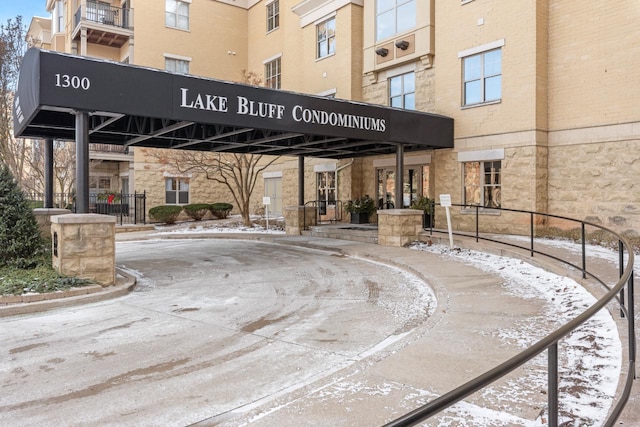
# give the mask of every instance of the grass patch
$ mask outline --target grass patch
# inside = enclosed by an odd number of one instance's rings
[[[51,265],[51,257],[50,253],[45,253],[38,257],[36,267],[29,269],[22,269],[14,267],[0,267],[0,295],[20,295],[28,293],[46,293],[65,290],[72,288],[86,286],[94,283],[89,280],[63,276],[56,272]]]

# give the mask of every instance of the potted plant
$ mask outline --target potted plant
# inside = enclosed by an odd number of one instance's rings
[[[356,224],[361,224],[369,222],[369,216],[376,210],[374,201],[368,195],[348,201],[344,209],[351,214],[351,223]]]
[[[430,228],[434,226],[434,219],[435,201],[426,196],[420,196],[414,199],[410,207],[412,209],[423,210],[423,228]]]

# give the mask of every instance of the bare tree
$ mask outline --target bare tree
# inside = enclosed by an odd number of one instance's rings
[[[198,173],[203,175],[208,179],[226,186],[230,192],[239,210],[245,225],[250,226],[250,203],[252,195],[261,172],[278,159],[278,157],[244,154],[215,153],[195,151],[180,151],[150,150],[149,155],[157,159],[161,164],[169,166],[180,173]]]
[[[16,140],[13,136],[13,122],[12,118],[14,94],[16,90],[20,67],[23,56],[28,46],[25,37],[26,30],[23,24],[21,16],[17,16],[14,21],[9,19],[6,24],[0,25],[0,161],[6,164],[17,181],[21,186],[25,172],[26,166],[30,160],[30,150],[26,150],[27,142],[23,140]]]

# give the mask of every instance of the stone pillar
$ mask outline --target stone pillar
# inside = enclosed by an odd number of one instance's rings
[[[55,270],[65,275],[94,280],[104,287],[114,285],[116,281],[115,268],[115,228],[116,218],[112,216],[91,214],[70,214],[51,217],[52,255],[52,264]]]
[[[305,228],[309,226],[315,225],[316,208],[311,206],[303,207],[305,206],[287,206],[285,209],[285,233],[288,235],[300,235]]]
[[[422,221],[423,211],[412,209],[387,209],[377,211],[378,217],[378,244],[384,246],[402,247],[418,239],[418,235],[422,230]]]
[[[51,218],[54,216],[69,214],[72,212],[68,209],[50,208],[51,209],[43,208],[38,208],[33,210],[34,215],[38,224],[41,236],[47,238],[51,238]]]

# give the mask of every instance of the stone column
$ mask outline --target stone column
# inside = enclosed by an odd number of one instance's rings
[[[116,281],[115,270],[115,228],[116,218],[112,216],[91,214],[70,214],[51,217],[52,255],[52,264],[55,270],[62,274],[96,281],[104,287],[114,285]]]
[[[418,239],[418,235],[422,230],[422,219],[423,211],[412,209],[387,209],[377,211],[378,217],[378,244],[384,246],[402,247]]]
[[[51,236],[51,218],[54,216],[69,214],[72,212],[68,209],[50,208],[37,208],[33,210],[33,212],[35,217],[38,224],[41,236],[48,238],[52,237]]]
[[[316,208],[310,206],[306,207],[302,206],[287,206],[285,209],[285,233],[288,235],[300,235],[305,228],[309,226],[315,225]]]

